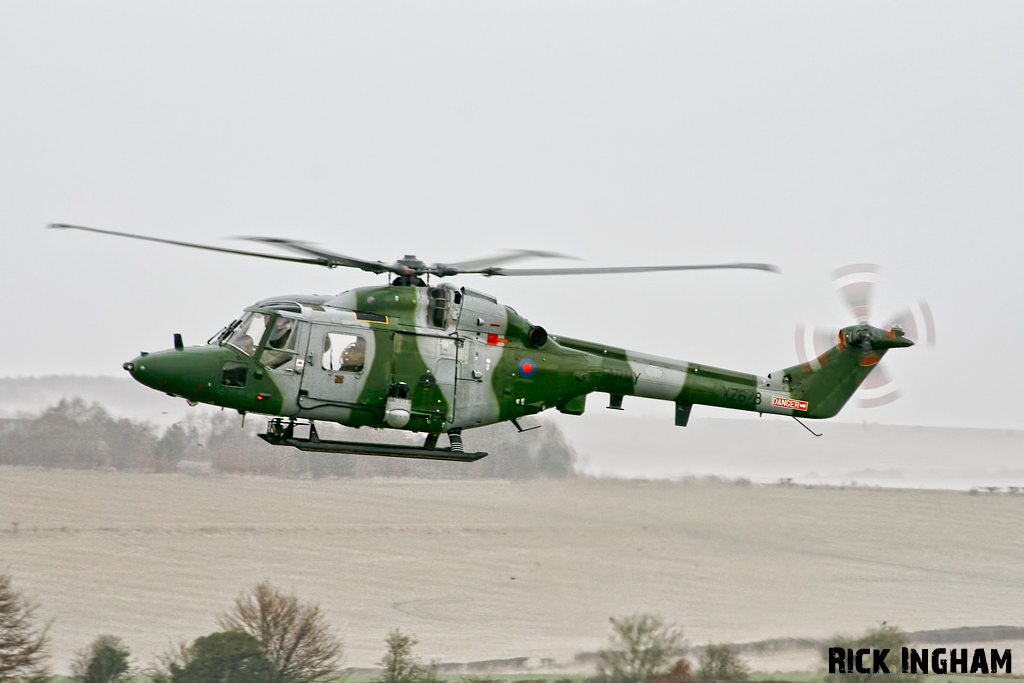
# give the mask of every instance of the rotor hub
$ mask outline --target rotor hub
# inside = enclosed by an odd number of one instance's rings
[[[425,263],[420,260],[414,255],[406,255],[401,259],[400,259],[395,263],[404,270],[403,274],[408,275],[417,274],[421,274],[427,271],[427,267]]]

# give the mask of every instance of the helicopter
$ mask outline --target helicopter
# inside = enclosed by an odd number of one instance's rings
[[[505,268],[504,264],[524,258],[561,256],[550,252],[520,250],[485,259],[428,265],[410,254],[392,264],[336,254],[305,242],[278,238],[245,238],[299,254],[288,256],[212,246],[73,225],[51,224],[50,228],[71,229],[186,247],[334,268],[347,267],[395,277],[388,285],[356,288],[336,295],[290,295],[270,297],[255,303],[201,346],[185,347],[178,333],[172,349],[142,354],[122,366],[139,383],[195,404],[202,403],[268,417],[267,431],[259,436],[269,443],[308,451],[472,462],[488,455],[464,449],[462,431],[505,421],[526,432],[519,419],[553,408],[568,415],[583,415],[590,393],[609,394],[608,409],[621,410],[626,395],[674,402],[676,426],[687,426],[694,404],[819,420],[836,415],[889,349],[913,346],[898,324],[886,329],[871,326],[860,310],[857,324],[840,329],[833,345],[814,359],[761,376],[637,352],[550,333],[486,293],[446,283],[430,285],[428,280],[472,273],[490,277],[597,274],[719,269],[750,269],[777,273],[775,266],[757,263],[589,268]],[[421,446],[321,439],[316,430],[316,421],[356,427],[386,428],[426,434]],[[448,447],[438,445],[441,434],[447,435]]]

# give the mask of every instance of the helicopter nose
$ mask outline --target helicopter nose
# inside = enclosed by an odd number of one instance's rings
[[[149,353],[145,353],[128,362],[124,363],[122,367],[131,374],[134,379],[142,384],[161,391],[175,394],[186,388],[184,380],[191,379],[191,375],[188,360],[182,352],[172,350]]]
[[[171,349],[142,354],[122,366],[135,380],[144,385],[171,395],[199,401],[208,402],[221,384],[221,367],[225,359],[225,351],[217,346],[205,346],[180,349]]]
[[[147,363],[150,359],[147,357],[151,354],[144,352],[141,355],[123,364],[122,368],[126,371],[137,381],[148,386],[153,386],[152,381],[152,370],[147,371]]]

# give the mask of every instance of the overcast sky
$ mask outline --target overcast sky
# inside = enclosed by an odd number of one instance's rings
[[[82,233],[43,230],[46,223],[63,222],[227,246],[232,235],[269,235],[308,240],[345,254],[390,261],[410,252],[429,262],[462,260],[505,248],[545,249],[573,254],[596,266],[743,261],[775,262],[785,273],[727,272],[501,280],[467,276],[456,283],[490,292],[548,331],[748,372],[766,373],[795,363],[794,326],[802,321],[837,327],[853,322],[831,286],[831,270],[864,260],[881,265],[874,323],[921,297],[929,300],[937,322],[937,346],[893,352],[887,362],[903,388],[902,400],[872,411],[848,407],[837,420],[1024,429],[1019,397],[1024,373],[1021,260],[1024,240],[1024,3],[523,2],[4,2],[0,3],[0,279],[9,309],[0,336],[0,376],[123,374],[119,365],[143,351],[170,347],[175,331],[200,344],[256,299],[293,292],[330,293],[385,280],[372,275],[195,251]],[[703,407],[700,415],[724,417],[725,411]]]

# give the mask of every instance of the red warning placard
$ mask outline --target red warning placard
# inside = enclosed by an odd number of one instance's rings
[[[804,401],[773,396],[772,399],[772,406],[777,406],[792,409],[804,411],[808,410],[808,403]]]

